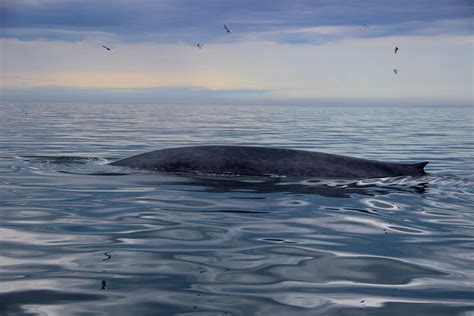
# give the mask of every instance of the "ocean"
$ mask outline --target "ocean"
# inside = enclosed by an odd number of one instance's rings
[[[381,315],[474,315],[474,114],[474,107],[394,107],[278,106],[87,104],[1,102],[0,110],[0,315]],[[318,151],[386,161],[413,163],[428,160],[427,176],[355,180],[180,176],[106,165],[117,159],[152,150],[180,146],[209,144],[252,145]]]

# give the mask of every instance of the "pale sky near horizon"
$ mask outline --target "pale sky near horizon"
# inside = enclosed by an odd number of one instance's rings
[[[382,1],[314,0],[233,1],[223,0],[135,0],[4,0],[0,5],[1,30],[0,43],[2,100],[39,101],[109,101],[173,103],[281,104],[290,103],[319,104],[327,102],[349,104],[377,103],[471,105],[473,100],[474,43],[473,34],[473,2],[461,0]],[[224,23],[233,31],[229,34],[224,31]],[[103,50],[102,45],[112,47],[111,51]],[[197,42],[205,45],[201,50],[196,47]],[[394,55],[395,45],[401,49]]]

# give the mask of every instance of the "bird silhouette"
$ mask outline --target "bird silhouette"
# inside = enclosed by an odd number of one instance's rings
[[[398,73],[398,69],[393,68],[395,69],[393,69],[394,74],[397,74]]]
[[[396,46],[394,50],[395,55],[399,49],[397,46]]]
[[[224,24],[224,29],[225,29],[227,33],[231,33],[231,30],[225,25]]]
[[[362,25],[366,28],[369,28],[371,26],[365,23]]]
[[[198,43],[197,45],[198,49],[201,49],[205,46],[202,44]]]
[[[111,48],[108,47],[104,45],[102,45],[103,48],[109,51],[111,51]]]

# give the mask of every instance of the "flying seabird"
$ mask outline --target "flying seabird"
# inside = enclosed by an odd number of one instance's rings
[[[395,55],[399,49],[397,46],[396,46],[394,50]]]
[[[398,69],[393,68],[395,69],[393,69],[394,74],[397,74],[398,73]]]
[[[109,51],[112,49],[104,45],[102,45],[103,48]]]
[[[224,23],[224,27],[227,33],[231,33],[231,31]]]
[[[363,25],[365,28],[369,28],[370,26],[368,24],[364,23]]]
[[[198,42],[197,47],[200,49],[202,49],[204,45],[199,43]]]

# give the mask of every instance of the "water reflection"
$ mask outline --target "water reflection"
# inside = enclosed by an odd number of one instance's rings
[[[316,180],[295,181],[281,180],[264,180],[260,179],[251,181],[251,180],[217,178],[193,177],[193,182],[183,182],[181,185],[195,186],[208,193],[228,193],[232,192],[241,193],[261,193],[265,194],[272,193],[311,194],[335,198],[349,198],[354,194],[373,196],[395,193],[424,193],[428,187],[423,178],[413,178],[410,185],[399,186],[395,178],[393,183],[387,182],[381,184],[377,183],[371,184],[361,184],[356,181]],[[180,185],[180,183],[175,183],[176,185]]]

